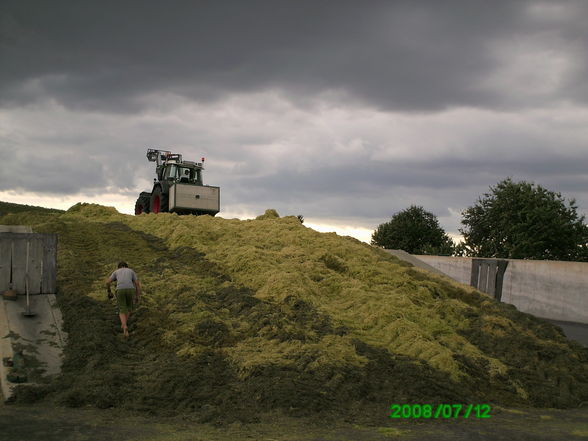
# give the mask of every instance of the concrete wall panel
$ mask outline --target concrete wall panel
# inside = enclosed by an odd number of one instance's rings
[[[35,238],[30,240],[29,251],[29,292],[31,294],[41,294],[42,265],[44,252],[44,246],[42,238]]]
[[[25,240],[13,238],[12,241],[12,287],[20,294],[25,293],[26,258],[27,241]]]
[[[27,271],[28,267],[28,277],[29,293],[34,294],[56,293],[56,268],[57,235],[53,234],[19,233],[0,233],[0,292],[9,289],[12,277],[12,288],[22,295],[26,292]]]
[[[588,324],[588,263],[577,262],[505,259],[509,262],[504,276],[501,301],[515,305],[519,310],[544,318]],[[415,257],[443,272],[457,281],[469,285],[471,280],[471,258],[421,255]]]
[[[42,293],[56,293],[57,258],[58,234],[45,234],[43,238],[44,246],[45,250],[42,268]]]
[[[432,266],[457,281],[470,286],[471,276],[472,259],[463,257],[452,257],[438,256],[418,255],[417,258]]]
[[[11,273],[11,260],[12,262],[11,250],[12,248],[11,241],[0,241],[0,290],[3,291],[9,289]]]

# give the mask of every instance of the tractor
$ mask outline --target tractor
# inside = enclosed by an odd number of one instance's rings
[[[209,215],[214,216],[220,211],[220,188],[203,184],[204,157],[201,162],[184,161],[181,154],[173,153],[169,151],[154,149],[147,149],[147,159],[151,162],[155,162],[157,178],[154,178],[154,184],[151,192],[141,192],[135,206],[135,214],[173,212],[179,214]]]

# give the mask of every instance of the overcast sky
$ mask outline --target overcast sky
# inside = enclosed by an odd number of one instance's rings
[[[501,179],[530,180],[577,201],[581,214],[588,214],[588,1],[437,1],[312,0],[116,1],[1,1],[0,13],[0,200],[66,208],[78,201],[100,202],[131,214],[139,192],[149,190],[155,171],[144,155],[148,146],[183,153],[186,160],[206,157],[205,184],[221,186],[222,217],[250,218],[274,207],[281,214],[303,214],[307,225],[367,239],[373,228],[414,203],[434,213],[448,232],[457,235],[462,211]]]

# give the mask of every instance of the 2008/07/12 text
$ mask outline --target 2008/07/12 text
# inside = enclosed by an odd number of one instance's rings
[[[446,419],[453,418],[491,418],[490,411],[491,409],[489,404],[471,404],[467,405],[457,404],[439,404],[435,405],[429,404],[393,404],[389,407],[391,412],[389,417],[394,419],[423,418],[421,419],[440,418]]]

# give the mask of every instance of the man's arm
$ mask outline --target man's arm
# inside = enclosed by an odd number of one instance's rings
[[[141,293],[141,285],[139,280],[137,279],[133,281],[133,283],[135,287],[135,300],[138,304],[140,299]]]
[[[108,297],[110,298],[114,297],[113,296],[111,289],[111,284],[113,280],[110,277],[106,279],[105,284],[105,285],[107,289]]]

